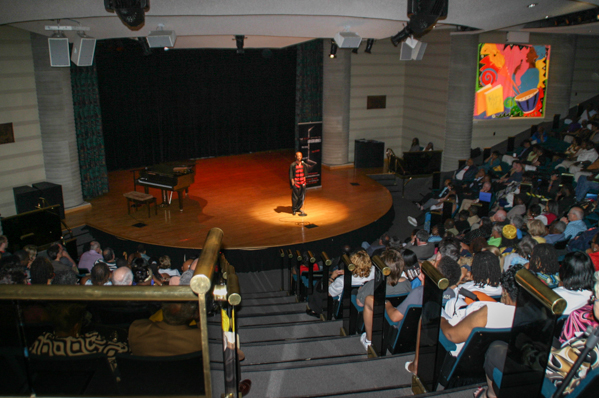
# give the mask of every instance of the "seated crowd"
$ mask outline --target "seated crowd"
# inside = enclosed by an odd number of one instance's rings
[[[471,158],[447,180],[438,192],[428,194],[415,204],[422,214],[408,220],[416,228],[405,241],[386,235],[350,255],[350,260],[356,267],[353,272],[352,285],[363,285],[354,290],[357,305],[363,307],[364,331],[360,340],[367,351],[372,339],[374,271],[369,256],[378,255],[391,271],[387,278],[386,295],[408,294],[398,307],[388,300],[384,304],[390,322],[400,322],[411,305],[421,305],[423,299],[422,274],[418,274],[418,263],[428,259],[449,281],[449,286],[444,293],[441,329],[447,339],[457,345],[452,355],[456,356],[474,328],[483,327],[493,329],[512,328],[518,288],[515,282],[515,272],[524,267],[565,300],[568,305],[562,315],[569,317],[554,346],[555,354],[580,336],[588,326],[599,326],[593,307],[595,281],[594,273],[599,270],[599,237],[597,226],[599,215],[596,197],[587,195],[599,189],[599,155],[594,145],[599,141],[597,113],[592,112],[593,121],[572,126],[558,138],[567,140],[560,153],[556,140],[539,128],[515,153],[503,156],[495,151],[478,167]],[[343,270],[333,268],[329,275],[329,295],[338,299],[343,287]],[[450,203],[452,216],[431,225],[431,212],[442,209]],[[565,371],[549,367],[547,375],[556,385],[563,379]],[[309,300],[308,314],[319,316],[322,308],[313,300]],[[463,290],[478,295],[479,301],[468,301]],[[488,390],[477,392],[494,398],[495,394],[490,383]],[[406,370],[416,372],[416,364],[407,363]],[[411,151],[423,150],[415,139]],[[485,205],[481,193],[487,193]]]
[[[25,304],[21,307],[26,324],[50,325],[50,330],[43,333],[34,341],[28,341],[31,353],[36,355],[71,356],[99,353],[106,354],[112,365],[114,356],[119,353],[129,353],[142,356],[172,356],[201,351],[201,331],[198,325],[199,314],[197,304],[193,302],[175,302],[153,303],[125,302],[120,306],[110,303],[43,302],[38,304]],[[81,285],[108,286],[128,285],[155,286],[190,284],[198,258],[186,260],[180,267],[173,267],[169,256],[149,257],[143,245],[139,245],[136,251],[128,256],[118,257],[110,247],[102,249],[99,242],[93,241],[76,264],[61,243],[52,244],[44,253],[38,253],[36,247],[30,246],[11,254],[3,250],[0,260],[0,284]],[[98,314],[116,308],[127,311],[132,318],[124,324],[115,325]],[[0,242],[6,243],[6,237],[0,235]],[[141,319],[136,319],[138,314],[147,314]]]

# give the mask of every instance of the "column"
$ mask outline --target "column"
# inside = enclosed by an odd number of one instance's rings
[[[84,203],[82,196],[79,164],[71,87],[70,67],[51,67],[49,58],[48,41],[46,36],[31,34],[37,96],[45,168],[47,181],[62,185],[64,204],[66,209],[78,206]]]
[[[326,39],[323,46],[323,149],[322,163],[329,165],[339,165],[348,163],[349,139],[350,86],[351,78],[351,51],[347,49],[338,49],[336,59],[329,58],[330,42]]]

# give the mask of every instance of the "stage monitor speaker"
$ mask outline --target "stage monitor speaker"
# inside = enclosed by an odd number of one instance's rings
[[[50,37],[52,38],[48,38],[50,62],[51,67],[70,67],[70,58],[69,43],[68,38],[54,38]]]
[[[37,189],[39,197],[44,198],[46,202],[44,204],[45,206],[60,205],[60,218],[63,219],[65,218],[64,205],[62,189],[61,185],[48,182],[39,182],[41,183],[32,184],[33,188]]]
[[[15,205],[17,214],[21,214],[36,209],[38,203],[39,197],[39,190],[27,185],[25,186],[14,187],[13,190]]]
[[[92,38],[82,37],[77,37],[74,42],[71,57],[72,62],[78,66],[93,66],[95,48],[96,44],[96,39]]]

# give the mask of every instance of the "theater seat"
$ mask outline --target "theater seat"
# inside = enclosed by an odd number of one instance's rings
[[[88,355],[66,357],[31,355],[29,362],[30,370],[32,374],[32,383],[34,391],[38,394],[47,395],[94,395],[98,396],[113,395],[117,394],[116,381],[105,354],[92,354]]]
[[[474,328],[457,357],[453,357],[449,351],[451,351],[450,347],[446,348],[447,353],[441,369],[440,377],[439,381],[446,389],[485,382],[486,378],[483,366],[486,352],[492,342],[497,341],[503,341],[507,343],[510,336],[511,329],[496,329]]]
[[[205,395],[205,390],[202,351],[188,354],[165,357],[159,357],[137,356],[125,354],[117,354],[116,359],[121,378],[119,385],[119,393],[126,395]]]
[[[404,318],[399,322],[391,322],[385,311],[385,324],[384,343],[392,354],[398,354],[410,352],[414,352],[415,350],[418,330],[418,326],[422,311],[422,305],[408,305]]]

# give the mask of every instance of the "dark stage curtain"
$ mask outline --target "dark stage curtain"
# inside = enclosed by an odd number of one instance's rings
[[[108,180],[105,156],[104,140],[102,130],[102,120],[96,68],[95,64],[90,67],[79,67],[71,64],[71,81],[77,144],[79,160],[82,194],[85,199],[96,197],[108,192]]]
[[[296,77],[296,103],[295,107],[296,111],[296,122],[295,139],[297,143],[298,135],[297,123],[314,122],[322,121],[323,91],[323,39],[318,39],[308,42],[297,45]]]
[[[109,170],[123,169],[185,159],[238,154],[293,147],[294,128],[296,49],[268,50],[245,49],[245,54],[236,54],[236,50],[217,50],[185,49],[165,51],[161,49],[152,49],[152,54],[144,56],[141,46],[134,40],[109,40],[99,42],[96,51],[107,164]]]

